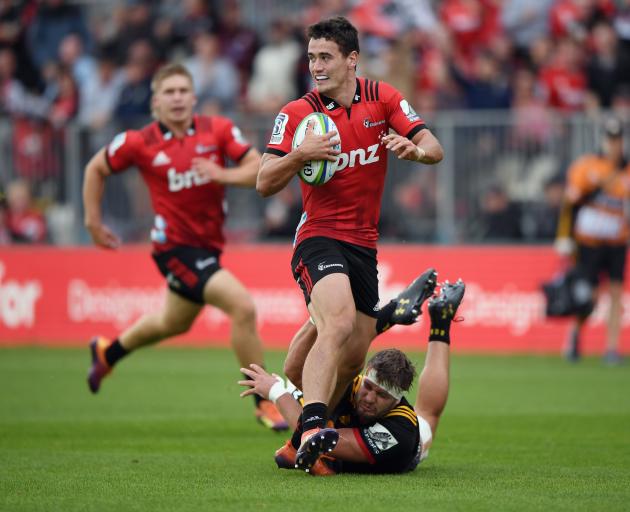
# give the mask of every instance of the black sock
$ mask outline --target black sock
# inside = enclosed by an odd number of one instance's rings
[[[255,406],[258,407],[258,406],[263,399],[263,398],[258,395],[259,394],[254,393],[252,396],[255,403]],[[242,374],[244,378],[244,380],[250,380],[250,377],[244,374]]]
[[[297,449],[300,447],[301,443],[301,436],[303,431],[302,426],[301,418],[298,418],[296,429],[293,433],[291,439],[291,443],[294,448]]]
[[[327,405],[320,402],[314,402],[306,405],[303,410],[302,417],[302,421],[303,431],[305,432],[312,429],[319,428],[325,428],[327,417]]]
[[[376,329],[377,335],[381,334],[387,330],[392,326],[391,321],[391,317],[396,307],[396,301],[391,301],[380,309],[377,316]]]
[[[124,357],[129,353],[120,343],[119,339],[117,337],[105,350],[105,358],[110,367],[115,365],[118,361]]]
[[[429,342],[434,341],[438,341],[443,342],[450,345],[450,333],[451,319],[437,320],[432,318],[429,336]]]

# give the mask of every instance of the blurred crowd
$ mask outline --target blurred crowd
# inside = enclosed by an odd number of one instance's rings
[[[112,126],[134,128],[148,121],[151,76],[160,64],[171,59],[185,62],[194,78],[200,113],[274,115],[281,106],[312,87],[304,52],[304,26],[338,13],[348,16],[361,32],[361,74],[388,81],[404,93],[425,117],[450,109],[511,109],[522,137],[543,142],[549,133],[549,108],[564,114],[630,109],[630,0],[319,0],[286,3],[238,0],[107,0],[77,2],[69,0],[0,0],[0,116],[12,119],[12,176],[38,195],[60,197],[63,179],[65,128],[70,124],[91,130],[93,149],[107,142]],[[271,230],[287,231],[272,220],[280,214],[278,204],[269,207]],[[8,201],[0,205],[0,244],[8,239],[2,222]],[[285,211],[297,210],[295,193],[288,193]],[[26,238],[35,242],[47,238],[45,234]],[[413,199],[403,192],[397,192],[404,201]],[[490,188],[487,195],[492,199],[497,188]],[[8,191],[11,183],[0,183]],[[19,233],[13,239],[25,240]]]

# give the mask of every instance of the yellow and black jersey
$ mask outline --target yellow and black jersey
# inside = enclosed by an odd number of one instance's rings
[[[369,424],[361,424],[355,412],[354,403],[354,398],[361,384],[362,376],[357,376],[331,416],[335,428],[352,428],[356,439],[370,462],[366,463],[354,463],[345,461],[341,463],[340,471],[345,472],[374,473],[396,473],[408,471],[414,469],[418,463],[420,440],[417,415],[407,400],[403,397],[397,406],[390,411],[383,417]]]

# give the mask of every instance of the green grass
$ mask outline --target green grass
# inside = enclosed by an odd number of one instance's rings
[[[167,348],[142,351],[122,363],[97,397],[89,394],[84,381],[88,358],[85,350],[22,348],[0,350],[0,510],[127,511],[248,511],[455,510],[572,510],[628,510],[630,506],[630,367],[607,368],[594,358],[572,366],[550,357],[454,357],[450,399],[429,458],[413,473],[395,476],[343,475],[326,479],[274,468],[273,451],[283,443],[285,436],[266,431],[253,420],[251,399],[238,399],[237,371],[233,355],[229,351]],[[283,353],[268,354],[268,366],[277,371],[281,366]]]

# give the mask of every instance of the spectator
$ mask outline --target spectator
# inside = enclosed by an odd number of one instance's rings
[[[11,234],[8,222],[8,208],[6,198],[3,189],[0,185],[0,246],[5,246],[11,244],[12,240]]]
[[[190,34],[198,34],[202,32],[214,32],[218,29],[216,15],[209,0],[163,0],[159,12],[160,16],[154,26],[154,34],[157,39],[162,41],[159,45],[179,50],[184,48],[189,42]]]
[[[219,43],[216,35],[202,31],[193,36],[193,44],[194,54],[183,62],[192,75],[197,99],[197,109],[204,112],[217,114],[221,112],[227,112],[235,108],[236,102],[240,88],[239,74],[230,61],[220,56],[219,51]]]
[[[523,221],[523,231],[527,238],[533,241],[553,241],[556,237],[560,207],[561,207],[564,195],[564,180],[562,176],[556,176],[547,182],[544,187],[544,192],[543,201],[532,205],[528,209]]]
[[[558,44],[553,52],[550,64],[539,72],[539,80],[548,105],[567,113],[575,112],[582,110],[585,104],[587,82],[582,67],[583,54],[579,46],[573,41],[569,39],[563,39]]]
[[[27,181],[23,180],[17,180],[10,183],[7,188],[8,220],[8,226],[14,241],[20,243],[42,243],[46,241],[47,235],[46,223],[43,215],[33,204],[30,187]]]
[[[112,57],[108,53],[104,48],[98,55],[96,72],[87,79],[80,92],[79,120],[81,124],[88,127],[97,132],[105,128],[112,118],[113,113],[125,81],[124,74],[121,70],[117,69]]]
[[[466,76],[456,65],[451,68],[453,76],[461,88],[465,99],[466,107],[473,109],[505,109],[509,107],[511,91],[507,79],[501,72],[494,56],[488,52],[481,52],[475,57],[474,74],[470,77]]]
[[[482,238],[487,241],[515,241],[521,239],[521,231],[520,218],[521,214],[519,206],[511,201],[503,188],[498,185],[493,185],[487,189],[483,195],[481,204],[483,228]]]
[[[121,90],[115,110],[115,119],[127,128],[143,125],[150,114],[151,82],[152,69],[154,61],[152,51],[147,40],[139,40],[133,44],[129,51],[129,58],[125,67],[125,84]]]
[[[253,73],[248,88],[248,102],[251,109],[260,112],[276,113],[285,104],[297,96],[296,78],[297,62],[302,55],[302,47],[292,36],[291,27],[286,21],[277,19],[271,23],[268,43],[261,48],[254,60]]]
[[[224,0],[221,13],[220,26],[218,34],[222,55],[229,59],[238,70],[240,74],[241,92],[246,93],[244,89],[249,80],[252,71],[253,61],[259,46],[257,33],[253,29],[248,27],[242,22],[240,9],[238,0]]]
[[[0,51],[0,113],[8,114],[13,120],[11,144],[13,149],[13,172],[22,178],[40,178],[56,175],[59,170],[59,160],[53,149],[53,135],[50,125],[46,122],[51,111],[51,107],[56,95],[56,86],[52,83],[47,88],[47,96],[39,96],[29,93],[15,77],[15,57],[11,49],[5,48]]]
[[[61,42],[67,34],[77,34],[88,47],[90,43],[90,37],[84,20],[82,8],[76,5],[72,5],[65,0],[41,0],[34,20],[28,32],[31,53],[39,70],[47,63],[57,60],[58,52]]]
[[[8,48],[0,49],[0,113],[6,113],[20,116],[22,115],[39,118],[45,118],[47,114],[49,106],[49,102],[44,98],[29,93],[24,86],[16,77],[16,61],[15,56],[12,50]]]
[[[68,69],[62,66],[55,66],[54,75],[51,77],[54,82],[55,93],[51,103],[48,115],[48,119],[54,128],[64,127],[69,121],[75,117],[79,107],[79,93],[72,74]]]
[[[118,64],[127,62],[130,50],[137,42],[142,41],[147,42],[153,51],[157,49],[154,38],[153,25],[153,12],[150,4],[148,0],[127,0],[126,5],[119,13],[117,18],[118,26],[114,39],[106,43],[111,44],[114,49]]]
[[[613,25],[618,38],[618,53],[620,70],[622,71],[621,80],[625,83],[624,87],[630,86],[630,0],[621,0],[616,14],[613,20]]]
[[[553,126],[550,112],[546,107],[546,103],[537,90],[535,76],[529,69],[524,68],[517,71],[514,77],[513,90],[512,110],[511,114],[512,122],[513,145],[517,148],[527,148],[540,149],[545,147],[550,142],[553,130]]]
[[[83,88],[85,84],[96,72],[96,63],[94,58],[84,52],[83,42],[78,34],[69,34],[62,39],[59,49],[59,61],[65,68],[69,69],[78,87]]]
[[[594,106],[609,109],[619,87],[622,83],[623,72],[617,49],[617,36],[612,26],[607,23],[599,23],[593,28],[592,37],[593,53],[588,63],[586,72],[588,83],[590,101]]]
[[[9,0],[0,0],[0,48],[7,48],[11,49],[20,65],[15,77],[29,89],[38,89],[41,85],[39,73],[33,62],[27,43],[26,33],[34,18],[37,8],[35,0],[27,0],[20,2]]]
[[[547,35],[549,24],[549,12],[554,0],[538,0],[533,2],[529,0],[506,0],[503,4],[501,15],[501,19],[504,30],[511,36],[514,43],[517,58],[521,60],[527,60],[528,50],[535,41]]]

